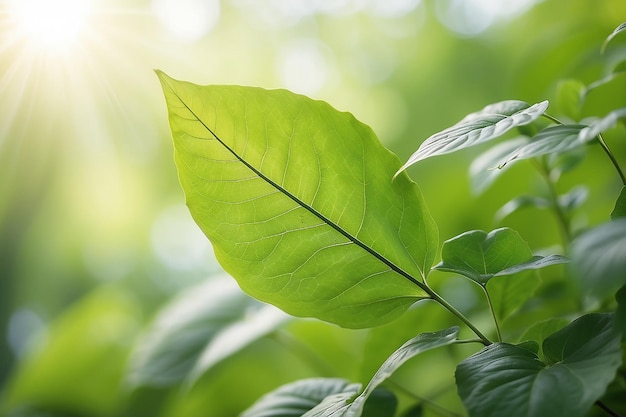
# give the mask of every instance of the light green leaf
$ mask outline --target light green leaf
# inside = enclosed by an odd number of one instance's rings
[[[611,219],[615,220],[619,218],[626,217],[626,185],[621,190],[613,210],[611,213]]]
[[[459,328],[455,326],[442,331],[427,333],[423,333],[409,340],[393,353],[389,357],[381,366],[365,388],[353,401],[347,401],[352,397],[338,395],[332,398],[328,398],[318,406],[306,413],[303,417],[358,417],[362,415],[364,405],[378,386],[390,376],[407,361],[419,354],[432,349],[443,346],[453,344],[457,339]]]
[[[437,230],[417,186],[405,174],[392,183],[391,178],[400,165],[398,158],[381,145],[370,128],[356,120],[351,114],[339,112],[326,103],[285,91],[236,86],[201,86],[175,80],[158,71],[167,101],[179,176],[192,216],[212,242],[218,261],[239,283],[242,289],[254,297],[276,305],[292,315],[315,317],[351,328],[369,327],[393,320],[417,300],[428,297],[427,289],[420,280],[433,263],[437,245]]]
[[[241,417],[299,417],[303,415],[308,411],[317,406],[326,398],[330,396],[344,398],[350,398],[350,396],[356,396],[361,387],[360,384],[352,384],[347,380],[336,378],[312,378],[297,381],[284,385],[269,393],[260,398],[257,402],[241,414]]]
[[[548,106],[548,102],[544,101],[531,106],[523,101],[509,100],[489,105],[480,111],[469,115],[453,126],[431,136],[424,141],[418,149],[398,171],[396,176],[410,166],[424,159],[453,152],[473,146],[479,145],[502,135],[517,126],[529,124],[543,114]]]
[[[605,40],[601,48],[601,52],[604,53],[609,43],[619,34],[625,31],[626,31],[626,22],[624,22],[617,27]]]
[[[583,290],[590,295],[601,299],[610,295],[626,283],[626,218],[620,218],[607,222],[588,231],[575,239],[571,247],[571,255],[573,271],[579,279]]]
[[[581,185],[573,188],[567,193],[558,197],[558,204],[564,212],[570,212],[585,202],[588,196],[589,192],[587,187]]]
[[[515,198],[511,200],[506,203],[496,212],[494,216],[497,221],[501,221],[508,216],[514,213],[523,208],[534,207],[542,209],[547,208],[552,206],[552,203],[547,199],[542,197],[522,195]]]
[[[580,318],[561,330],[548,337],[543,344],[543,351],[551,360],[550,364],[542,363],[535,353],[522,347],[504,343],[494,343],[459,364],[456,374],[458,392],[471,416],[490,417],[502,416],[515,417],[584,417],[595,402],[603,395],[621,363],[620,335],[614,329],[612,316],[605,314],[592,314]]]
[[[581,115],[582,103],[583,97],[585,90],[585,85],[580,81],[575,79],[561,80],[557,83],[556,92],[556,100],[552,103],[557,113],[561,113],[575,121],[580,119]]]
[[[527,138],[519,137],[495,145],[473,160],[469,170],[472,190],[477,196],[491,186],[499,175],[508,169],[508,165],[498,170],[498,165],[503,158],[522,145],[528,142]]]
[[[162,309],[146,333],[139,341],[131,357],[128,378],[132,386],[170,386],[186,379],[192,381],[220,361],[269,333],[290,318],[272,306],[266,305],[255,300],[241,292],[230,278],[215,278],[189,289],[177,297]]]
[[[482,285],[486,284],[493,276],[511,275],[522,271],[541,268],[552,265],[567,262],[566,258],[556,255],[544,257],[540,256],[533,256],[529,246],[516,231],[508,228],[501,228],[488,233],[478,230],[466,232],[444,242],[442,250],[442,261],[433,268],[439,270],[458,273],[465,276]]]
[[[584,142],[590,141],[600,134],[607,130],[611,128],[621,119],[626,117],[626,108],[621,108],[611,112],[603,118],[596,121],[592,123],[587,127],[581,130],[579,134],[579,141]]]
[[[530,142],[521,146],[502,161],[499,165],[500,169],[514,160],[520,160],[532,158],[554,153],[559,153],[568,151],[584,145],[588,140],[582,140],[580,134],[583,129],[587,128],[587,125],[564,125],[550,126],[544,129],[534,136]]]

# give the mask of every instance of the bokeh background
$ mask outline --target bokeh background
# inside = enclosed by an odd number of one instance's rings
[[[233,416],[262,393],[285,382],[314,373],[263,340],[192,389],[125,389],[128,353],[161,306],[183,290],[221,272],[209,244],[188,215],[177,179],[164,100],[153,69],[161,69],[173,77],[201,84],[238,84],[288,89],[330,102],[336,108],[351,112],[374,129],[382,142],[405,160],[425,138],[490,103],[514,98],[533,103],[550,98],[554,115],[559,115],[558,81],[574,78],[588,84],[606,75],[606,58],[600,55],[600,44],[617,25],[626,20],[626,2],[619,0],[4,0],[0,2],[0,387],[3,406],[15,416]],[[473,194],[467,173],[476,150],[425,161],[408,171],[420,185],[440,229],[441,241],[469,229],[490,230],[503,224],[516,228],[535,250],[559,245],[558,232],[551,214],[540,210],[512,215],[497,223],[493,214],[515,195],[541,191],[540,180],[528,164],[512,167],[495,186],[480,195]],[[563,178],[563,191],[582,180],[590,187],[590,198],[575,221],[581,228],[605,221],[621,185],[604,156],[594,150],[586,157],[584,172]],[[298,337],[323,352],[336,367],[364,354],[358,345],[368,334],[310,323],[294,330]],[[585,111],[600,116],[616,106],[599,91],[597,100],[591,94]],[[626,163],[623,129],[607,137],[621,163]],[[623,103],[626,91],[624,80],[608,87]],[[452,292],[471,291],[459,283]]]

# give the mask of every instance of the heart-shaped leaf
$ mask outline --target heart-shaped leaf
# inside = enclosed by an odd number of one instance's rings
[[[548,106],[548,102],[544,101],[531,106],[523,101],[509,100],[491,104],[478,112],[470,114],[453,126],[431,136],[424,141],[418,149],[398,171],[396,176],[410,166],[422,160],[430,157],[449,153],[487,142],[500,136],[517,126],[529,124],[543,114]]]
[[[567,262],[567,258],[556,255],[552,255],[545,257],[533,255],[528,245],[517,232],[509,228],[501,228],[488,233],[478,230],[466,232],[444,242],[442,250],[442,261],[433,268],[439,270],[453,272],[463,275],[482,285],[487,283],[493,276],[511,275],[522,271],[541,268],[548,266]]]
[[[593,314],[582,317],[548,337],[543,344],[543,352],[549,359],[549,364],[540,361],[535,352],[522,347],[504,343],[494,343],[459,364],[456,373],[457,386],[459,394],[471,416],[490,417],[505,416],[514,417],[583,417],[606,390],[621,362],[620,336],[613,326],[612,314]]]
[[[626,218],[619,218],[596,227],[581,235],[574,240],[571,247],[572,270],[579,279],[585,292],[595,297],[604,298],[614,293],[619,288],[626,283]]]
[[[358,417],[362,415],[364,406],[376,388],[390,376],[408,360],[423,352],[442,346],[448,345],[456,342],[459,330],[456,326],[445,330],[429,333],[423,333],[409,340],[393,353],[389,357],[378,370],[365,388],[353,401],[348,401],[353,397],[339,395],[325,400],[321,404],[307,412],[303,417]]]
[[[192,216],[212,242],[218,261],[239,283],[242,289],[254,297],[273,304],[295,316],[312,316],[347,327],[357,328],[378,325],[396,318],[417,300],[428,297],[428,288],[420,281],[433,263],[437,245],[437,230],[417,186],[405,174],[392,183],[391,178],[400,165],[398,158],[381,145],[370,128],[356,120],[351,114],[339,112],[326,103],[285,91],[236,86],[200,86],[175,80],[158,71],[167,102],[179,176]]]
[[[191,382],[221,360],[233,354],[274,330],[281,324],[288,320],[289,316],[272,306],[263,304],[241,292],[230,278],[214,278],[186,291],[169,303],[158,315],[146,333],[139,341],[130,361],[129,382],[134,386],[169,386],[187,379]]]

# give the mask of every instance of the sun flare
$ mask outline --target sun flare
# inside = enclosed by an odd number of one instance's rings
[[[92,5],[89,0],[58,0],[53,2],[48,0],[9,0],[9,11],[19,34],[33,46],[41,48],[48,52],[69,48],[79,42],[87,27]]]

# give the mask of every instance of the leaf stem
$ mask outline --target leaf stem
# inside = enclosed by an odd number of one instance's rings
[[[438,414],[442,416],[451,417],[463,417],[460,415],[453,411],[443,407],[432,400],[428,398],[418,395],[409,390],[400,384],[396,382],[391,379],[387,379],[386,383],[391,384],[394,388],[408,396],[415,399],[434,410]]]
[[[620,417],[622,416],[610,408],[605,404],[601,401],[599,400],[594,404],[597,406],[607,413],[609,415],[613,417]]]
[[[545,160],[541,159],[541,163],[536,164],[538,171],[544,180],[547,186],[549,197],[551,201],[554,213],[556,217],[560,233],[564,251],[567,252],[567,249],[572,239],[570,228],[570,223],[559,202],[558,195],[555,186],[555,184],[550,175],[550,173],[546,165]]]
[[[502,342],[502,336],[499,324],[497,318],[490,295],[486,287],[486,285],[480,284],[480,286],[485,294],[486,298],[495,326],[497,334],[498,340],[500,342]]]
[[[487,346],[493,343],[475,326],[471,322],[464,314],[459,311],[438,294],[431,288],[427,286],[426,290],[429,294],[432,300],[433,300],[440,304],[454,315],[472,330],[478,337],[483,345]]]

